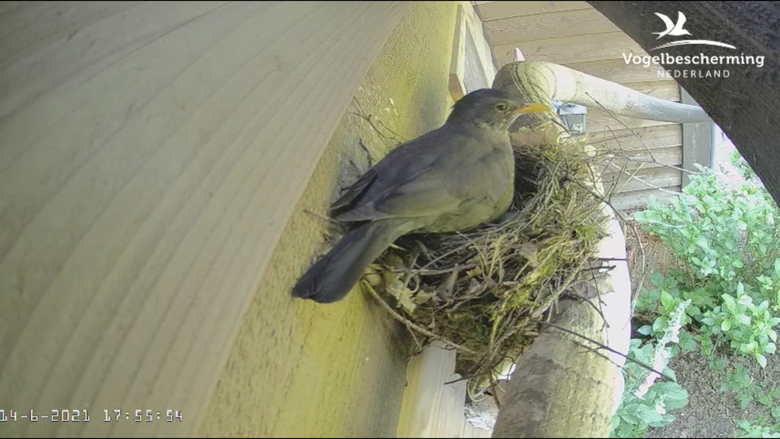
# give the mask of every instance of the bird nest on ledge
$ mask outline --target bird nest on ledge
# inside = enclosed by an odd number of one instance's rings
[[[362,282],[363,287],[382,303],[389,312],[409,328],[420,349],[428,342],[438,341],[458,351],[456,372],[469,381],[467,388],[470,399],[477,400],[533,340],[539,330],[539,323],[562,296],[579,282],[590,280],[599,242],[605,235],[607,217],[594,186],[598,164],[609,156],[596,154],[586,144],[586,136],[564,136],[554,145],[543,148],[515,146],[516,168],[516,195],[512,206],[497,224],[485,225],[468,233],[413,235],[402,238],[372,266],[374,273],[367,273]]]

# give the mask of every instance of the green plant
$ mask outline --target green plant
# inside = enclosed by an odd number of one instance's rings
[[[775,219],[780,213],[777,206],[763,187],[755,182],[736,188],[725,185],[712,170],[701,168],[702,174],[691,176],[691,182],[684,190],[684,194],[672,199],[671,206],[654,202],[643,212],[635,213],[634,218],[646,230],[659,236],[677,258],[687,263],[686,269],[681,271],[670,270],[666,278],[657,274],[650,279],[658,288],[649,292],[643,302],[637,303],[637,308],[662,314],[662,309],[653,310],[652,302],[662,300],[665,294],[692,301],[687,313],[698,323],[698,333],[691,337],[698,343],[704,355],[711,356],[720,344],[727,344],[740,354],[752,357],[764,368],[767,362],[766,356],[775,353],[777,335],[773,327],[780,323],[780,318],[775,318],[774,313],[780,312],[780,230],[775,227]],[[743,172],[748,178],[753,175]]]
[[[629,362],[623,368],[626,383],[621,403],[612,420],[610,437],[624,438],[629,437],[643,437],[648,428],[663,427],[674,421],[674,416],[667,411],[683,408],[688,402],[688,393],[675,382],[656,382],[657,374],[648,372],[636,363]],[[655,321],[653,327],[643,327],[637,332],[653,333],[651,341],[646,343],[639,339],[632,339],[630,343],[629,357],[644,364],[651,365],[654,369],[674,378],[674,372],[668,368],[668,362],[672,356],[672,348],[666,345],[678,343],[680,328],[685,317],[685,310],[691,302],[664,296],[662,307],[665,313]]]
[[[734,437],[739,438],[780,438],[780,424],[776,424],[770,427],[765,425],[767,421],[765,418],[757,420],[754,424],[748,420],[737,420],[736,423],[741,430],[734,431]]]

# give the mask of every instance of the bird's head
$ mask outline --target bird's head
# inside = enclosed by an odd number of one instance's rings
[[[517,117],[523,114],[553,110],[549,105],[522,102],[503,91],[494,89],[480,89],[466,95],[456,102],[447,123],[472,123],[483,128],[490,128],[498,130],[508,130]]]

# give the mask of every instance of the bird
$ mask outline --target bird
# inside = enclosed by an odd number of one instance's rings
[[[665,31],[659,32],[653,32],[653,34],[659,35],[657,39],[659,39],[667,35],[676,36],[693,35],[688,31],[682,28],[686,21],[686,17],[682,12],[678,11],[678,18],[676,23],[672,22],[671,19],[667,15],[655,12],[655,15],[659,17],[664,23],[666,27]]]
[[[309,299],[324,304],[337,302],[343,299],[360,279],[364,271],[399,237],[412,233],[441,233],[466,231],[496,220],[507,211],[513,199],[515,164],[508,129],[521,114],[553,110],[549,105],[524,102],[501,90],[486,88],[470,92],[456,102],[444,124],[394,149],[343,191],[341,195],[330,207],[332,218],[340,223],[353,223],[353,228],[346,233],[328,253],[312,265],[292,288],[293,298]]]

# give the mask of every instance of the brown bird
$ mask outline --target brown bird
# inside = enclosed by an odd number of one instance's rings
[[[333,219],[344,222],[357,222],[357,226],[347,233],[330,252],[313,265],[293,288],[293,297],[307,298],[322,303],[330,303],[342,300],[358,281],[366,268],[398,238],[412,232],[446,232],[465,231],[495,220],[507,210],[511,203],[514,191],[514,158],[508,132],[510,126],[520,114],[551,110],[550,106],[520,102],[504,92],[492,89],[481,89],[468,94],[457,102],[444,125],[395,149],[351,185],[331,207]]]

